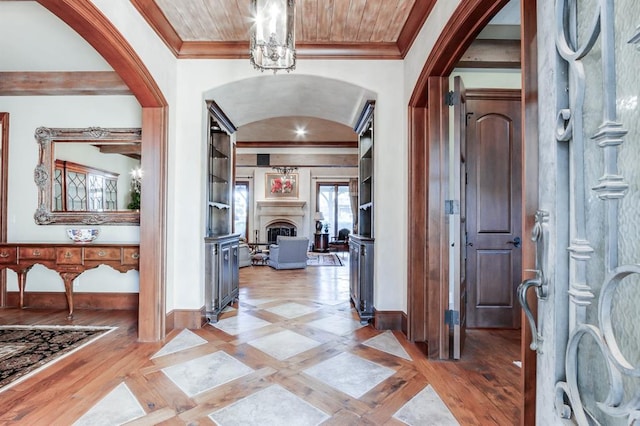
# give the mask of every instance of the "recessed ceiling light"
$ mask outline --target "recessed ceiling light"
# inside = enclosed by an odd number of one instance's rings
[[[295,132],[298,137],[302,137],[306,135],[307,133],[306,129],[302,128],[297,128],[295,131]]]

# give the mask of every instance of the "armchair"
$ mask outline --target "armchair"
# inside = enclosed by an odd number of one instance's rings
[[[278,236],[275,244],[270,245],[269,250],[269,254],[268,265],[276,269],[298,269],[307,267],[307,254],[309,247],[309,239],[306,237],[296,237]]]
[[[240,242],[238,249],[239,267],[243,267],[250,266],[252,263],[250,246],[245,242]]]
[[[349,236],[350,232],[347,228],[343,228],[339,230],[337,237],[332,237],[332,239],[329,243],[329,249],[332,249],[336,251],[348,251],[349,243]]]

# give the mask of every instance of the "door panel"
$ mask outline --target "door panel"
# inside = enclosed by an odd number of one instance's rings
[[[477,308],[511,307],[514,302],[510,288],[502,284],[502,279],[496,279],[495,273],[498,272],[498,277],[504,277],[506,282],[512,280],[512,254],[510,250],[480,250],[476,251],[478,268],[476,276]]]
[[[520,324],[520,313],[515,290],[521,280],[521,250],[519,241],[522,221],[521,208],[521,138],[520,101],[517,96],[512,97],[484,98],[480,94],[472,99],[467,97],[467,167],[467,279],[468,287],[467,326],[487,328],[518,328]]]
[[[511,169],[511,159],[513,152],[512,122],[509,118],[498,114],[487,114],[476,121],[476,157],[475,182],[477,229],[477,233],[509,233],[513,227],[511,220],[511,176],[513,176]]]
[[[452,214],[451,218],[452,224],[452,240],[453,302],[453,310],[459,313],[459,322],[453,326],[453,359],[460,359],[464,345],[466,332],[466,304],[467,300],[466,265],[466,189],[466,162],[465,158],[466,144],[466,90],[461,77],[457,76],[454,79],[454,140],[452,154],[454,162],[452,187],[453,185],[452,199],[460,201],[459,215]]]

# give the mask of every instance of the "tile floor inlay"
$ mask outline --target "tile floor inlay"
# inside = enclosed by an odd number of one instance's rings
[[[251,315],[243,314],[238,314],[238,315],[220,320],[216,323],[212,323],[211,325],[229,334],[234,335],[264,327],[272,323],[258,318]]]
[[[73,424],[73,426],[107,426],[123,424],[142,417],[146,415],[145,411],[125,383],[121,383],[95,405]]]
[[[364,326],[359,322],[350,318],[345,317],[338,315],[332,315],[306,324],[310,325],[310,326],[324,330],[337,335],[345,335]]]
[[[207,355],[182,363],[165,368],[160,370],[169,378],[189,397],[193,396],[253,372],[254,370],[222,351],[219,351],[212,354]]]
[[[296,318],[316,311],[317,309],[313,307],[308,306],[293,302],[289,302],[284,304],[269,308],[265,309],[265,310],[280,316],[290,319]]]
[[[402,346],[395,336],[390,330],[386,330],[386,331],[379,335],[367,340],[362,344],[399,357],[400,357],[410,361],[411,358]]]
[[[451,412],[432,387],[433,386],[429,385],[409,401],[399,410],[392,417],[403,422],[411,426],[434,425],[443,426],[458,426],[459,424]]]
[[[303,372],[356,399],[360,397],[396,372],[392,369],[388,368],[347,352],[345,352],[305,370]]]
[[[256,339],[248,342],[248,344],[258,349],[279,360],[283,360],[299,354],[320,345],[321,343],[302,335],[289,330],[285,330],[280,332]]]
[[[202,338],[196,334],[187,329],[184,329],[176,336],[151,357],[152,359],[158,357],[178,352],[187,349],[201,345],[206,344],[207,340]]]
[[[239,425],[247,426],[260,425],[315,426],[329,419],[328,415],[297,396],[278,385],[274,385],[255,393],[235,403],[210,414],[209,417],[220,426]]]

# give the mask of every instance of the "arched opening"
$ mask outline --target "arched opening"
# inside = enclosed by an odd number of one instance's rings
[[[445,26],[422,70],[409,102],[409,172],[408,191],[413,196],[409,198],[408,273],[408,337],[419,344],[431,358],[448,358],[448,345],[449,333],[444,321],[444,312],[448,307],[448,248],[447,227],[444,207],[448,192],[448,160],[445,156],[448,142],[448,123],[442,118],[446,116],[444,99],[449,89],[448,78],[457,62],[478,33],[507,2],[502,0],[488,2],[474,1],[462,3]],[[535,103],[536,99],[536,1],[523,0],[521,4],[523,132],[525,143],[523,182],[523,212],[522,235],[530,234],[532,218],[537,200],[537,171],[535,159],[537,155]],[[522,352],[523,379],[522,424],[533,424],[535,420],[535,354],[527,350],[528,334],[527,327],[522,327]],[[529,249],[523,251],[523,269],[533,266],[533,252]]]
[[[142,107],[142,166],[145,171],[145,184],[159,190],[142,192],[141,204],[144,213],[140,222],[140,281],[138,319],[138,337],[140,341],[149,342],[162,340],[165,333],[165,267],[164,263],[166,247],[165,229],[166,187],[167,102],[152,76],[126,40],[92,3],[81,0],[71,0],[63,2],[52,0],[38,0],[39,3],[65,22],[94,47],[128,86]]]

